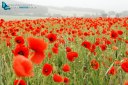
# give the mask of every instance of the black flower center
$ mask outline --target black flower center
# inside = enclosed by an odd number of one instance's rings
[[[19,51],[18,54],[23,55],[24,55],[24,52],[23,51]]]
[[[21,41],[20,40],[16,40],[17,43],[21,43]]]
[[[48,71],[48,69],[43,70],[47,73]]]
[[[51,38],[49,38],[50,41],[54,41],[53,40],[52,36]]]

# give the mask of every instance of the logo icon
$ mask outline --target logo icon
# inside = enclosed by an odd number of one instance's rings
[[[11,8],[4,2],[2,2],[2,8],[5,10],[10,10]]]

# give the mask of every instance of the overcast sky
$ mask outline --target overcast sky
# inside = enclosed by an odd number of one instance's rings
[[[17,1],[24,2],[32,4],[44,5],[49,6],[63,7],[67,6],[76,7],[91,8],[102,9],[106,11],[110,11],[112,10],[120,12],[121,11],[128,10],[128,0],[14,0]]]

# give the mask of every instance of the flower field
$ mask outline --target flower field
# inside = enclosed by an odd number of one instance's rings
[[[0,85],[128,85],[128,18],[101,18],[103,17],[95,18],[79,18],[74,17],[70,18],[48,18],[28,20],[29,19],[17,20],[8,20],[0,19]]]

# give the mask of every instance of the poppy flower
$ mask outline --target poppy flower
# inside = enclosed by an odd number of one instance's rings
[[[84,41],[84,43],[83,41],[81,45],[86,48],[89,49],[90,49],[91,45],[92,44],[88,41]]]
[[[62,68],[63,71],[65,72],[69,72],[70,70],[70,66],[68,64],[64,64]]]
[[[107,46],[105,44],[101,44],[103,45],[100,45],[101,50],[104,51],[106,50]]]
[[[21,36],[16,36],[15,38],[15,42],[18,44],[24,44],[24,38]]]
[[[79,57],[78,56],[78,53],[76,52],[68,52],[67,55],[67,59],[72,62],[76,59],[75,58]]]
[[[29,49],[23,45],[17,45],[15,49],[13,51],[14,56],[21,55],[25,56],[27,59],[29,54]]]
[[[71,52],[71,48],[70,47],[66,47],[66,52]]]
[[[54,46],[54,47],[58,48],[59,47],[59,43],[55,43]]]
[[[94,44],[93,43],[90,49],[89,48],[90,52],[94,53],[96,48],[96,45]]]
[[[110,45],[111,43],[111,41],[109,40],[105,40],[105,44]]]
[[[54,82],[61,83],[59,82],[63,82],[63,77],[58,74],[54,74],[53,77]]]
[[[56,54],[58,54],[58,48],[54,46],[52,49],[52,52]]]
[[[122,35],[123,33],[123,31],[121,30],[119,30],[117,31],[119,35]]]
[[[114,30],[112,30],[110,35],[112,39],[116,39],[118,36],[118,32]]]
[[[124,71],[127,73],[128,73],[128,61],[126,60],[121,63],[121,67],[123,70]]]
[[[95,44],[96,46],[100,44],[101,39],[100,38],[96,38]]]
[[[42,74],[46,76],[49,76],[51,73],[53,69],[52,65],[48,64],[45,64],[42,69]]]
[[[84,32],[84,36],[89,36],[90,34],[88,32]]]
[[[44,59],[45,58],[45,54],[42,52],[35,52],[31,53],[33,54],[31,58],[31,61],[36,64],[40,64]]]
[[[58,35],[51,33],[47,35],[47,37],[51,43],[52,43],[57,40],[57,36]]]
[[[64,82],[65,84],[69,84],[70,80],[68,79],[70,78],[64,77]]]
[[[14,85],[27,85],[25,81],[23,80],[14,80]]]
[[[33,76],[33,72],[32,71],[33,67],[32,62],[23,56],[19,55],[18,55],[14,57],[13,63],[13,67],[15,74],[19,77],[24,77]]]
[[[45,43],[43,39],[39,39],[31,37],[29,37],[28,40],[29,48],[35,51],[36,52],[45,52],[43,51],[47,48],[47,44],[46,41]]]
[[[108,72],[108,74],[115,75],[117,72],[116,68],[113,66],[113,68],[112,66]]]
[[[91,61],[91,66],[94,70],[98,70],[99,68],[99,63],[94,59],[92,60]]]

